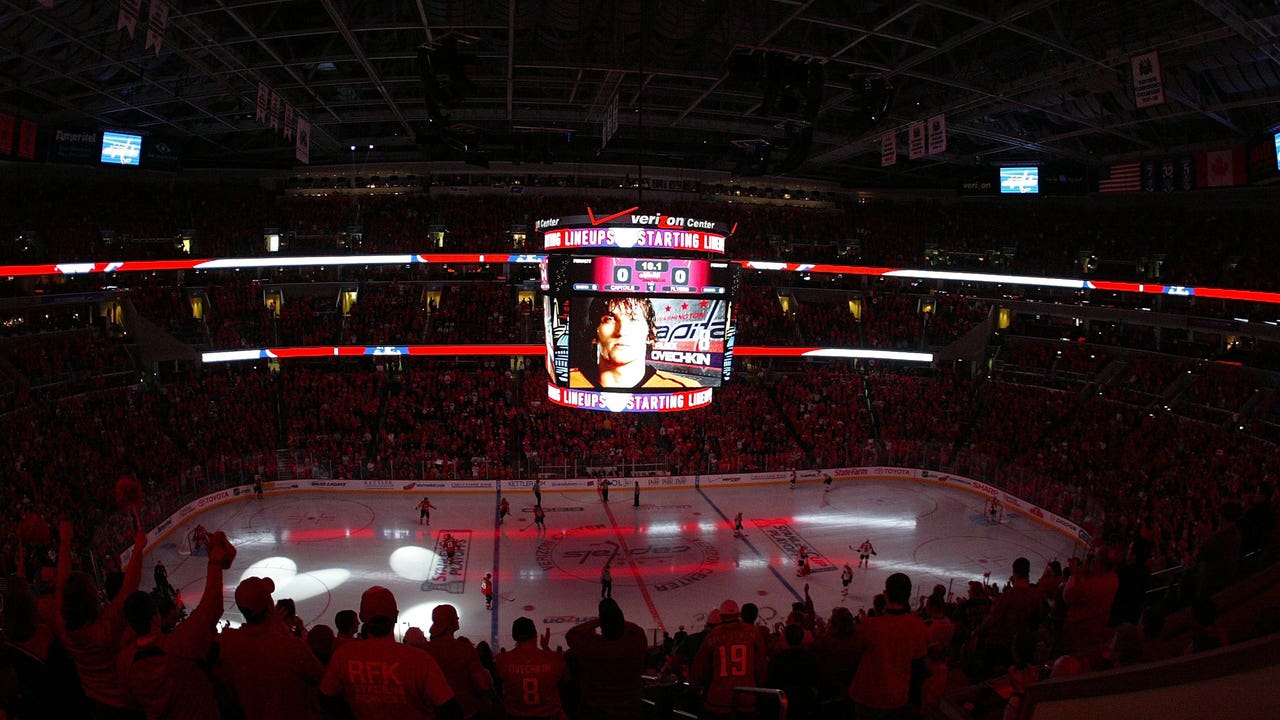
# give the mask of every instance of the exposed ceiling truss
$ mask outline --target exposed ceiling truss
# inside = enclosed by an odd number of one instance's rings
[[[159,53],[145,46],[152,0],[144,0],[134,36],[118,28],[119,2],[0,0],[0,111],[50,126],[132,129],[173,139],[191,166],[289,167],[296,163],[291,142],[255,117],[260,82],[311,123],[311,163],[346,163],[352,146],[369,149],[366,161],[478,160],[628,164],[734,171],[748,167],[855,185],[948,186],[981,165],[1029,161],[1087,167],[1125,158],[1238,145],[1280,126],[1280,8],[1275,0],[1026,0],[1015,5],[995,0],[620,0],[189,0],[172,3]],[[1130,58],[1158,50],[1166,101],[1156,107],[1135,108]],[[907,126],[939,114],[947,115],[947,150],[922,160],[907,158]],[[451,52],[430,77],[443,83],[443,102],[428,103],[418,49],[425,43],[432,52]],[[601,148],[601,125],[614,96],[619,102],[617,135]],[[881,168],[880,137],[893,130],[898,140],[898,163]],[[744,164],[744,147],[772,156],[772,165]],[[771,82],[750,68],[781,67]]]

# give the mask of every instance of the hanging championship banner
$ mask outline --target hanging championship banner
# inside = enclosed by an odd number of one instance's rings
[[[259,82],[256,104],[256,119],[260,122],[265,122],[269,101],[270,91],[267,85],[263,82]]]
[[[1136,107],[1140,109],[1165,104],[1165,97],[1160,67],[1158,50],[1131,57],[1131,66]]]
[[[123,29],[127,31],[130,39],[134,38],[140,10],[141,0],[120,0],[117,26],[117,30]]]
[[[305,118],[299,115],[296,120],[295,155],[297,160],[304,164],[309,164],[310,124]]]
[[[945,152],[947,148],[946,127],[946,118],[945,114],[940,114],[929,118],[927,132],[928,138],[927,142],[929,155],[939,154]]]
[[[924,157],[926,153],[925,138],[925,124],[922,120],[918,122],[913,122],[909,124],[909,145],[908,150],[909,158],[914,160]]]
[[[17,151],[17,156],[24,159],[31,160],[35,160],[37,149],[37,144],[38,126],[36,122],[24,119],[20,122],[19,127]]]
[[[0,156],[7,156],[12,152],[15,126],[16,119],[11,115],[0,114]]]
[[[151,0],[149,11],[149,19],[146,40],[144,49],[154,48],[157,57],[160,53],[164,35],[166,30],[169,7],[161,0]]]
[[[896,164],[896,134],[893,130],[885,133],[881,137],[881,167],[887,167]]]
[[[281,99],[278,93],[272,89],[270,96],[270,103],[269,126],[273,130],[278,129],[281,103]]]
[[[294,110],[290,103],[284,103],[283,122],[283,133],[286,140],[292,138],[294,129]]]

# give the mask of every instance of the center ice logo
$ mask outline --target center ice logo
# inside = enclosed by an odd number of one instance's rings
[[[542,544],[537,550],[536,560],[543,571],[560,571],[577,578],[595,580],[606,562],[612,563],[614,582],[627,585],[635,580],[630,568],[636,568],[653,591],[665,591],[691,585],[712,574],[720,557],[716,547],[700,539],[676,537],[653,539],[624,544],[608,535],[609,529],[603,524],[572,529],[562,537]]]

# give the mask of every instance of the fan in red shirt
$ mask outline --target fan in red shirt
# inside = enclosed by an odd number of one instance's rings
[[[225,630],[220,637],[220,671],[235,693],[248,720],[269,720],[276,717],[303,720],[317,716],[313,710],[315,689],[323,676],[324,668],[305,640],[294,636],[283,624],[273,601],[274,582],[269,578],[252,576],[242,581],[235,590],[235,602],[245,619],[245,624],[238,628]]]
[[[230,568],[237,552],[221,531],[210,535],[205,585],[201,598],[191,615],[171,632],[163,634],[161,621],[153,599],[149,592],[135,591],[125,599],[124,613],[135,638],[122,645],[117,660],[119,683],[137,705],[143,709],[147,719],[218,720],[220,714],[214,688],[209,677],[199,664],[206,659],[215,641],[217,623],[223,612],[223,572]]]
[[[418,719],[455,720],[462,718],[462,709],[437,662],[423,649],[396,642],[393,632],[398,615],[397,603],[392,592],[385,587],[372,586],[362,594],[359,613],[368,639],[345,643],[333,653],[320,686],[320,692],[330,705],[345,703],[356,720]],[[333,712],[340,714],[344,711],[331,706]]]
[[[599,618],[575,626],[565,634],[581,693],[579,708],[581,715],[596,720],[631,720],[641,717],[642,675],[644,671],[648,645],[644,630],[634,623],[627,622],[619,605],[611,598],[603,598],[598,605]]]
[[[463,718],[471,718],[483,713],[487,718],[490,708],[489,696],[493,686],[493,679],[482,664],[477,649],[468,639],[455,637],[455,632],[460,629],[460,622],[456,607],[450,604],[440,604],[432,610],[432,624],[429,629],[430,639],[425,648],[439,664],[463,708]]]
[[[855,676],[849,688],[849,694],[863,714],[873,717],[885,717],[905,710],[908,705],[913,662],[924,660],[927,653],[928,630],[921,618],[910,612],[911,580],[903,573],[893,573],[885,581],[886,611],[881,615],[867,618],[855,631],[855,648],[860,658]]]
[[[558,720],[564,716],[558,685],[569,678],[568,668],[560,653],[548,650],[550,630],[544,635],[541,649],[537,645],[537,631],[533,621],[527,617],[519,617],[512,624],[512,636],[516,643],[515,649],[496,656],[495,662],[503,689],[503,703],[507,718]]]
[[[767,649],[763,639],[754,626],[741,621],[739,605],[731,600],[725,600],[720,607],[721,623],[711,630],[699,648],[691,667],[690,683],[704,691],[703,706],[708,718],[728,717],[733,710],[734,689],[740,687],[760,687],[767,679]],[[754,711],[753,697],[748,696],[747,701],[738,710]]]

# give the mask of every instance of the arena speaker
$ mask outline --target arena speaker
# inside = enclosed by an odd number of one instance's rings
[[[769,173],[773,152],[772,142],[759,138],[755,139],[735,141],[731,143],[738,149],[737,161],[732,175],[739,177],[758,177]]]
[[[727,69],[726,89],[745,92],[760,91],[762,95],[758,112],[761,116],[811,121],[817,117],[824,96],[825,66],[821,59],[759,48],[740,46],[732,51],[726,63]]]
[[[812,148],[813,127],[807,123],[788,123],[785,128],[786,136],[786,154],[783,159],[772,168],[771,172],[775,174],[786,174],[799,168],[808,158]]]
[[[883,76],[859,75],[849,75],[850,96],[844,107],[851,112],[851,122],[855,131],[869,130],[886,116],[892,104],[894,88]]]
[[[762,115],[802,119],[809,122],[816,119],[823,98],[825,74],[823,65],[818,60],[789,56],[779,53],[769,53],[764,64],[763,95],[761,109]]]
[[[473,92],[474,86],[468,75],[477,65],[476,55],[461,52],[458,36],[450,35],[436,42],[419,46],[417,52],[418,70],[429,117],[433,120],[445,119],[449,116],[443,109],[452,107]]]

